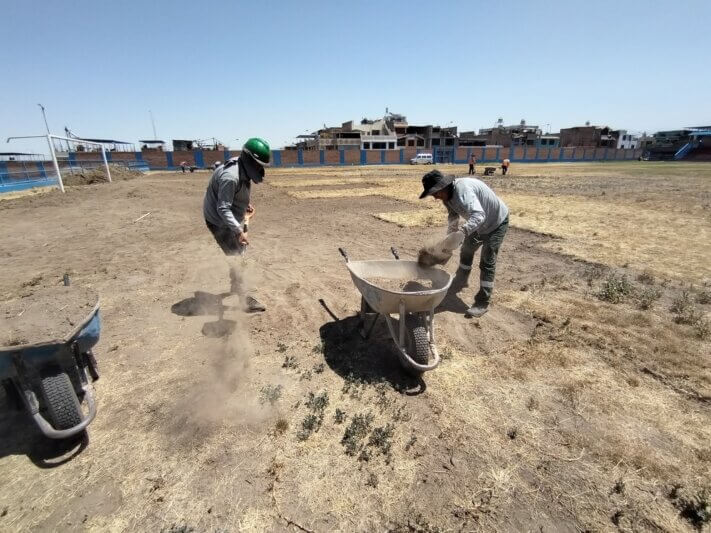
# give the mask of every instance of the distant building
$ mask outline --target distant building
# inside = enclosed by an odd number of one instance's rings
[[[560,130],[560,147],[606,147],[617,148],[617,132],[606,126],[593,126],[588,123],[584,126],[568,128],[564,128]]]
[[[138,140],[141,145],[141,151],[164,151],[165,142],[162,140]]]
[[[210,139],[196,140],[173,140],[172,143],[174,151],[211,150],[225,150],[226,146],[218,140],[214,138],[208,138]]]
[[[361,149],[366,150],[372,149],[389,150],[395,150],[397,147],[397,142],[398,138],[395,129],[394,120],[387,115],[381,119],[371,120],[366,118],[362,119],[359,125],[353,125],[352,122],[346,123],[350,125],[350,130],[354,132],[360,132]]]
[[[487,142],[487,135],[480,135],[475,131],[464,131],[459,133],[458,145],[461,147],[481,147],[486,146]]]
[[[491,128],[483,128],[479,130],[479,135],[475,138],[470,139],[471,142],[477,141],[479,143],[484,140],[484,145],[508,147],[513,146],[539,146],[542,134],[542,130],[536,125],[528,125],[525,120],[521,120],[519,124],[507,126],[503,125],[503,120],[499,119],[498,124]],[[546,146],[548,143],[548,139],[546,139]],[[482,146],[482,144],[475,144]]]
[[[639,146],[639,137],[629,133],[625,130],[619,130],[616,132],[617,136],[617,149],[637,149]]]
[[[690,141],[693,130],[689,128],[685,129],[677,130],[658,131],[654,134],[651,142],[646,145],[645,149],[649,158],[657,160],[669,160],[674,159],[675,154],[686,144]]]
[[[539,136],[539,141],[537,146],[551,148],[559,146],[560,140],[560,134],[543,134]]]

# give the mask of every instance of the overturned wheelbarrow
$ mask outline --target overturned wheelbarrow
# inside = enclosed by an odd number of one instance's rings
[[[0,380],[11,403],[18,409],[25,408],[45,437],[63,440],[83,433],[97,413],[91,383],[99,378],[96,361],[91,348],[98,342],[100,334],[99,298],[90,291],[64,286],[44,290],[13,304],[8,304],[0,333],[10,338],[0,338]],[[82,409],[82,403],[86,404],[86,414]]]
[[[452,282],[452,275],[440,268],[421,268],[416,261],[400,260],[396,250],[391,248],[395,260],[350,261],[345,250],[338,248],[344,258],[354,284],[361,294],[361,305],[359,327],[360,334],[365,340],[369,337],[379,316],[384,316],[392,338],[397,347],[400,363],[407,370],[414,373],[420,373],[435,369],[441,361],[435,342],[433,321],[435,308],[442,302]],[[407,283],[399,290],[378,286],[379,280],[400,280]],[[411,280],[427,280],[431,282],[431,288],[421,286]],[[372,313],[376,315],[366,331],[367,315]],[[398,313],[398,321],[390,315]]]

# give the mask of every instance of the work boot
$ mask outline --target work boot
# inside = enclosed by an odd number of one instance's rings
[[[479,318],[485,314],[488,310],[488,304],[480,303],[476,303],[465,312],[465,316],[471,318]]]
[[[246,306],[246,311],[249,313],[258,312],[262,312],[266,310],[266,307],[257,300],[250,296],[246,296],[245,300]]]

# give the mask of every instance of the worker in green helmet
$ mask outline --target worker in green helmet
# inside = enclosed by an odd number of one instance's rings
[[[241,261],[249,244],[248,231],[248,221],[256,212],[250,201],[251,185],[260,183],[264,180],[265,168],[270,165],[271,151],[267,142],[259,138],[249,138],[243,146],[239,157],[231,158],[213,172],[208,184],[203,205],[203,214],[208,228],[230,263],[231,292],[237,294],[244,290],[240,271]],[[242,294],[245,298],[245,307],[248,312],[264,311],[265,307],[252,296]]]

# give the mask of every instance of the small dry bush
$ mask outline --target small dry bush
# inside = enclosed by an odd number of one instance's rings
[[[702,319],[694,304],[690,292],[685,290],[676,298],[675,298],[670,309],[676,316],[674,320],[676,323],[681,324],[692,325]]]
[[[694,331],[696,335],[699,339],[706,340],[711,338],[711,323],[707,319],[703,318],[699,318],[693,325]]]
[[[711,303],[711,290],[707,290],[706,289],[702,290],[697,294],[696,299],[697,303],[704,305],[709,304]]]
[[[644,284],[648,285],[652,285],[655,283],[655,279],[652,273],[648,271],[644,271],[637,276],[637,281]]]
[[[661,297],[661,290],[655,287],[649,286],[651,287],[645,287],[640,291],[637,296],[638,305],[640,309],[645,310],[651,309],[656,301]]]
[[[681,315],[687,313],[690,308],[693,308],[693,305],[690,294],[687,290],[683,290],[681,294],[673,300],[672,305],[670,309],[674,314]]]
[[[698,531],[703,531],[705,527],[711,523],[711,495],[708,489],[703,488],[695,492],[685,489],[678,485],[674,485],[667,496],[679,512],[680,517],[686,520],[692,527]]]
[[[619,276],[615,274],[611,274],[603,283],[597,295],[599,299],[615,304],[622,302],[630,295],[634,292],[634,288],[632,284],[625,275]]]

